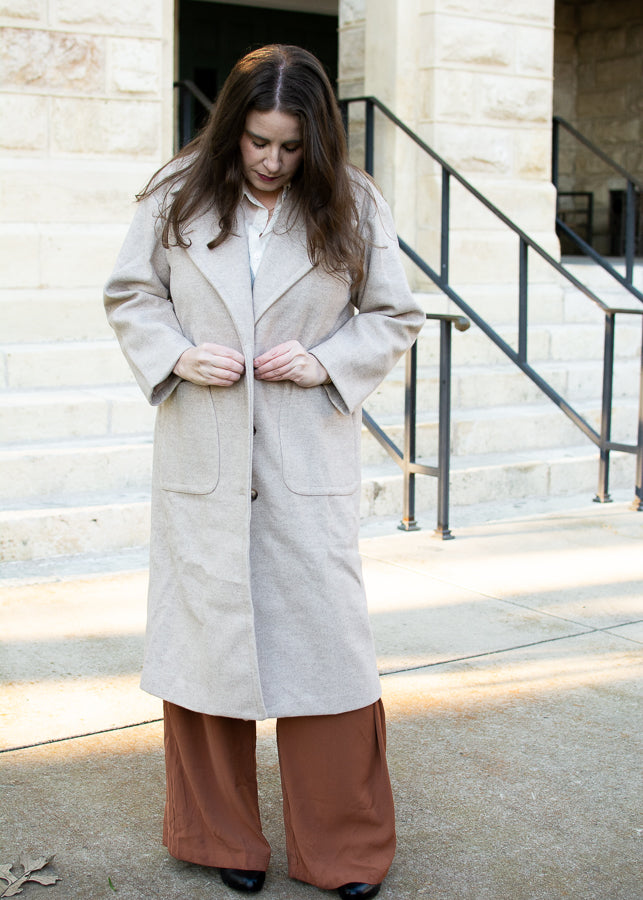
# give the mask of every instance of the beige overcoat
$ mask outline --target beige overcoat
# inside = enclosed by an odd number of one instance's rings
[[[356,186],[361,211],[360,226],[369,241],[365,280],[353,303],[347,283],[310,264],[303,223],[290,221],[287,203],[271,237],[252,288],[244,227],[214,250],[206,246],[219,231],[215,212],[204,213],[191,224],[189,249],[161,246],[157,195],[140,203],[104,295],[107,315],[138,382],[150,403],[158,406],[155,431],[148,617],[142,684],[144,690],[194,711],[249,719],[340,713],[376,702],[380,690],[358,556],[361,404],[413,341],[425,319],[407,287],[389,209],[377,191],[360,181]],[[313,352],[329,372],[333,384],[304,389],[291,382],[270,383],[253,380],[253,358],[291,338]],[[200,387],[176,377],[172,370],[183,351],[206,341],[234,347],[245,355],[246,373],[234,387]]]

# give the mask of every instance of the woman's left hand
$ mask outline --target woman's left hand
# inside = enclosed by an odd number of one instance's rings
[[[255,378],[266,381],[282,381],[289,380],[304,388],[316,386],[328,382],[329,378],[327,370],[314,355],[306,351],[299,342],[292,340],[279,345],[269,350],[254,360],[254,370]]]

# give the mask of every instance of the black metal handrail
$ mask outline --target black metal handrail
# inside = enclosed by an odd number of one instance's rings
[[[620,274],[608,261],[591,246],[591,241],[585,241],[560,218],[556,217],[557,228],[576,244],[583,253],[591,258],[639,300],[643,301],[643,294],[633,286],[633,280],[636,245],[636,192],[643,193],[643,182],[628,172],[594,143],[563,118],[554,115],[552,134],[552,182],[558,192],[559,184],[560,128],[564,129],[616,173],[626,181],[625,224],[625,278]]]
[[[435,535],[445,540],[453,537],[449,527],[450,447],[451,374],[451,357],[452,325],[459,331],[465,331],[471,326],[467,317],[451,314],[426,314],[426,319],[440,321],[440,329],[438,445],[438,466],[430,466],[416,461],[417,389],[417,341],[408,352],[405,364],[405,402],[404,449],[400,450],[366,410],[362,412],[363,423],[404,472],[403,516],[399,528],[405,531],[419,530],[415,515],[415,474],[422,474],[436,477],[438,481],[437,523]]]
[[[206,112],[211,110],[213,103],[198,87],[192,80],[180,80],[173,83],[173,87],[179,91],[179,100],[177,110],[177,119],[176,150],[180,149],[193,138],[194,128],[195,100]]]
[[[502,352],[511,359],[530,380],[599,448],[600,456],[598,489],[596,499],[600,502],[609,502],[609,463],[611,451],[634,453],[637,458],[634,509],[643,510],[643,307],[634,309],[611,307],[565,268],[495,206],[382,103],[374,97],[360,97],[341,100],[344,118],[347,123],[349,104],[365,103],[365,169],[371,176],[374,172],[374,113],[376,108],[403,132],[442,168],[442,189],[440,274],[436,271],[401,238],[400,247],[407,255]],[[598,306],[604,313],[603,387],[600,432],[596,431],[583,416],[554,389],[528,362],[528,250],[533,251],[560,275]],[[519,237],[518,330],[518,351],[514,350],[449,284],[450,178],[453,178]],[[611,440],[612,400],[614,372],[614,327],[616,314],[640,316],[642,321],[641,364],[637,444],[618,443]]]
[[[352,103],[366,103],[366,129],[365,170],[373,175],[374,164],[374,109],[378,109],[442,167],[442,186],[441,258],[439,275],[401,238],[400,247],[486,335],[537,385],[600,450],[599,482],[596,500],[609,503],[609,455],[611,450],[634,453],[637,457],[634,509],[643,510],[643,339],[642,344],[637,445],[612,442],[611,435],[615,315],[620,314],[643,315],[643,310],[611,307],[568,271],[495,206],[443,159],[389,109],[375,97],[359,97],[340,101],[345,122],[348,123],[348,106]],[[595,303],[605,314],[605,327],[601,427],[600,434],[530,366],[527,359],[528,313],[528,252],[534,251],[577,289]],[[455,178],[461,185],[519,237],[519,312],[517,352],[449,286],[450,177]],[[466,322],[462,317],[428,316],[441,319],[441,368],[439,460],[437,469],[415,461],[416,382],[417,350],[415,344],[407,359],[407,385],[405,393],[405,449],[403,455],[366,411],[363,416],[366,425],[403,469],[405,478],[404,511],[401,528],[411,530],[417,528],[414,516],[414,474],[428,474],[438,477],[438,524],[436,532],[446,538],[451,536],[448,527],[449,492],[450,372],[451,324]],[[192,135],[194,99],[208,111],[214,105],[193,82],[184,79],[173,84],[181,92],[180,117],[183,144]],[[632,284],[632,262],[625,279],[600,257],[600,264],[642,302],[643,296]],[[628,181],[628,198],[631,184],[641,187],[641,183],[621,170]],[[443,359],[448,362],[447,387],[443,390]],[[563,229],[577,240],[585,243],[561,222]],[[469,327],[469,322],[455,326],[461,330]],[[564,120],[557,120],[575,132]],[[591,143],[577,132],[584,143]],[[587,245],[591,257],[595,251]],[[627,210],[634,210],[631,202]]]

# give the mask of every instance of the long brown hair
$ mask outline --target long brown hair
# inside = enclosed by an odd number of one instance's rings
[[[172,188],[162,209],[164,222],[162,236],[164,246],[174,244],[184,247],[189,245],[186,230],[190,220],[204,209],[217,208],[221,231],[209,246],[213,248],[224,242],[232,233],[244,183],[239,143],[245,129],[246,117],[251,110],[263,112],[277,110],[296,116],[301,124],[303,153],[302,162],[293,180],[291,189],[297,211],[303,214],[306,223],[308,252],[312,262],[323,266],[327,271],[348,276],[355,286],[363,279],[365,241],[358,230],[354,175],[349,163],[344,129],[337,102],[328,78],[319,60],[309,52],[297,46],[274,44],[251,52],[238,61],[223,85],[203,130],[175,156],[172,171],[164,176],[161,168],[137,198],[142,199],[165,185]]]

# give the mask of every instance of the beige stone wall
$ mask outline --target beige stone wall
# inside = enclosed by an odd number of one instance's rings
[[[174,0],[0,0],[0,234],[0,270],[4,288],[99,286],[113,260],[131,211],[131,197],[155,167],[171,154]],[[551,100],[553,0],[358,0],[340,0],[340,90],[343,95],[375,93],[449,161],[523,227],[552,248],[553,196],[548,180]],[[400,231],[435,261],[440,191],[436,171],[409,143],[378,127],[378,179],[394,204]],[[458,263],[467,277],[495,278],[508,239],[495,222],[454,188],[453,221],[461,252]]]
[[[172,149],[173,2],[165,0],[0,0],[0,235],[0,279],[2,289],[100,287],[110,269],[132,211],[131,197]]]
[[[365,62],[366,0],[340,0],[338,13],[340,38],[339,47],[338,93],[341,98],[364,95]]]
[[[538,241],[556,255],[559,247],[553,231],[555,197],[550,181],[553,45],[553,0],[396,0],[345,0],[340,6],[340,86],[347,96],[361,91],[378,96],[434,149]],[[375,176],[393,200],[400,232],[414,242],[431,263],[437,263],[440,186],[437,168],[412,147],[407,138],[395,138],[385,126],[379,125],[380,164]],[[453,260],[455,280],[494,280],[501,276],[499,266],[511,254],[510,270],[515,269],[515,240],[479,206],[453,186]],[[352,52],[355,47],[364,56],[361,68]]]
[[[594,0],[581,4],[558,0],[556,7],[556,74],[553,111],[570,122],[618,163],[638,178],[643,180],[643,10],[639,0]],[[609,252],[609,190],[623,190],[625,182],[598,159],[561,133],[561,190],[593,191],[595,210],[595,246],[603,252]]]

